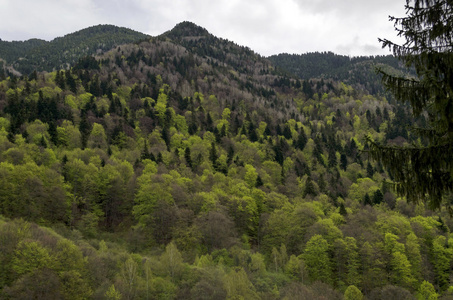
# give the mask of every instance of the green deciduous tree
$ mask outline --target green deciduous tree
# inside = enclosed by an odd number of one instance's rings
[[[435,283],[442,291],[448,288],[450,274],[451,272],[451,262],[453,258],[453,249],[448,247],[447,246],[446,238],[443,236],[439,236],[434,239],[432,247],[432,263],[434,268],[435,274]]]
[[[436,300],[438,299],[438,295],[434,287],[431,283],[427,281],[423,281],[423,282],[420,286],[416,295],[418,300]]]
[[[363,299],[363,295],[359,289],[355,286],[353,285],[349,285],[344,294],[344,299],[347,300],[361,300]]]
[[[45,248],[38,242],[21,242],[19,245],[17,250],[15,251],[12,263],[12,269],[19,275],[27,274],[36,270],[46,268],[51,268],[53,262],[50,255],[49,251]]]
[[[308,272],[309,279],[313,282],[318,280],[327,283],[332,283],[332,269],[328,251],[329,245],[327,241],[320,235],[315,235],[308,241],[305,250],[303,254],[303,258]]]

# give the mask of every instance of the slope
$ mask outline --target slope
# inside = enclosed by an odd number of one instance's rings
[[[16,70],[24,74],[30,74],[33,70],[42,71],[51,71],[55,69],[67,68],[71,64],[75,63],[80,57],[87,55],[91,55],[109,50],[120,44],[129,43],[150,37],[149,36],[126,28],[109,25],[97,25],[55,39],[49,42],[35,39],[23,42],[14,42],[0,41],[0,58],[10,65]]]
[[[0,260],[0,298],[38,298],[44,291],[56,298],[74,295],[87,298],[224,299],[285,299],[299,295],[303,298],[341,299],[343,293],[356,287],[370,299],[395,299],[410,298],[427,286],[448,298],[453,222],[445,211],[431,211],[396,198],[388,184],[392,176],[363,154],[362,136],[368,134],[376,140],[409,143],[412,135],[405,129],[413,123],[406,108],[393,106],[385,98],[377,97],[332,80],[300,80],[275,74],[269,61],[235,44],[215,37],[190,23],[177,26],[178,33],[120,46],[100,55],[80,59],[72,68],[20,78],[12,76],[0,82]]]
[[[276,66],[289,73],[295,75],[299,78],[307,80],[314,78],[332,79],[336,81],[341,81],[354,87],[368,92],[373,95],[382,94],[384,91],[380,81],[380,77],[376,74],[375,67],[381,67],[386,69],[390,72],[400,74],[411,73],[399,63],[398,59],[391,55],[385,56],[371,56],[351,57],[342,55],[338,55],[331,52],[315,52],[298,55],[296,54],[282,54],[270,56],[268,59]]]

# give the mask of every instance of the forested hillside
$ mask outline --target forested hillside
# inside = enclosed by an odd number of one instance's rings
[[[11,67],[5,70],[10,72],[14,70],[26,75],[30,74],[34,71],[51,71],[61,69],[66,69],[77,61],[81,57],[107,51],[119,45],[127,43],[131,43],[143,39],[150,37],[146,35],[126,28],[109,25],[97,25],[55,39],[49,42],[37,39],[32,39],[25,41],[14,41],[10,42],[0,40],[0,60],[4,60],[4,66],[0,65],[0,72],[3,73],[3,67]]]
[[[249,49],[215,37],[196,25],[185,22],[159,37],[133,44],[123,45],[101,55],[84,57],[69,69],[50,72],[36,72],[20,77],[9,76],[0,82],[0,298],[19,299],[363,299],[453,299],[453,219],[444,209],[432,211],[421,203],[414,204],[397,197],[391,189],[392,175],[367,157],[363,136],[392,145],[424,144],[410,133],[411,126],[425,126],[425,119],[412,120],[408,107],[397,106],[386,98],[332,79],[305,79],[282,75],[271,62]]]
[[[367,56],[351,57],[343,55],[338,55],[331,52],[316,53],[294,54],[282,54],[270,56],[269,59],[273,64],[281,69],[302,79],[308,80],[314,78],[332,79],[336,81],[340,81],[352,86],[356,89],[367,92],[373,95],[383,95],[385,91],[381,83],[381,78],[376,72],[376,68],[382,68],[391,73],[404,75],[405,74],[414,75],[414,70],[407,70],[401,62],[395,57],[391,55],[383,56]]]

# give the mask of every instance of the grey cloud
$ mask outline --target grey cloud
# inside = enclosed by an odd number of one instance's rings
[[[394,31],[386,16],[403,12],[404,0],[339,0],[335,1],[321,0],[221,0],[214,1],[202,0],[129,0],[63,0],[59,1],[47,0],[38,1],[32,0],[2,0],[2,18],[0,18],[0,37],[4,40],[21,40],[35,37],[49,40],[96,24],[110,24],[126,27],[153,35],[157,35],[169,30],[178,23],[187,20],[202,26],[215,35],[249,47],[259,53],[265,55],[277,54],[281,52],[300,53],[311,51],[335,51],[351,55],[384,53],[381,49],[376,37],[387,37]],[[353,42],[353,36],[360,36],[360,42]]]

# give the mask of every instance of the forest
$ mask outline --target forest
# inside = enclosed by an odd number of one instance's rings
[[[184,21],[163,35],[121,45],[103,53],[81,57],[69,68],[27,72],[20,76],[5,74],[0,79],[0,299],[453,299],[453,219],[445,207],[453,205],[453,198],[447,196],[439,209],[430,209],[423,201],[409,202],[392,189],[393,174],[379,162],[369,158],[365,136],[390,146],[424,145],[427,141],[412,132],[411,128],[426,126],[427,120],[424,115],[414,119],[408,104],[399,104],[385,89],[370,89],[375,84],[358,86],[346,80],[323,77],[302,78],[244,47],[212,35],[204,29]]]

